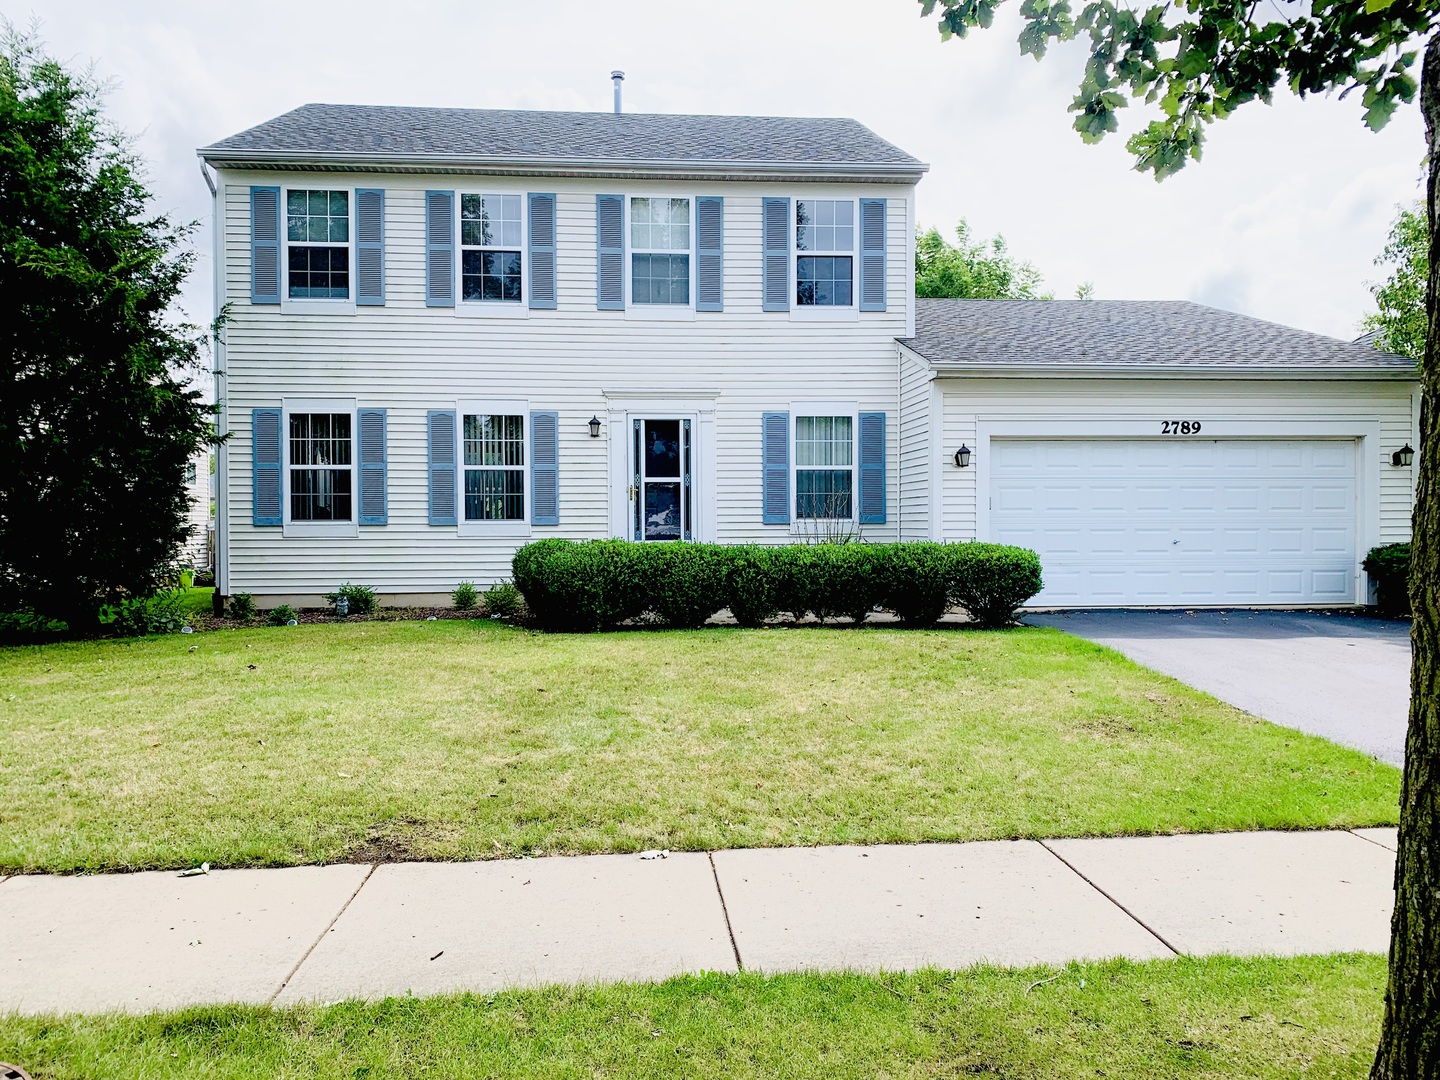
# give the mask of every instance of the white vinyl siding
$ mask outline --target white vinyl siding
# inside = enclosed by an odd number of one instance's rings
[[[249,185],[301,181],[221,172],[225,195],[225,298],[235,303],[226,331],[226,415],[232,436],[228,458],[229,589],[273,597],[314,595],[333,588],[338,570],[383,592],[445,596],[462,578],[485,584],[510,577],[510,557],[528,538],[614,536],[610,444],[623,419],[611,412],[614,401],[636,399],[635,416],[658,394],[708,403],[715,419],[699,423],[696,453],[708,453],[713,485],[695,513],[712,507],[714,528],[701,538],[727,542],[789,543],[790,527],[761,524],[760,415],[823,394],[896,416],[896,339],[907,331],[906,285],[911,254],[906,186],[814,185],[818,197],[855,198],[877,194],[889,199],[888,310],[842,324],[797,322],[761,310],[760,227],[761,197],[800,190],[805,185],[697,182],[689,194],[724,196],[724,312],[698,312],[690,322],[633,321],[596,309],[595,193],[617,190],[613,181],[540,178],[531,187],[557,193],[557,309],[485,322],[483,334],[451,309],[424,307],[424,190],[477,191],[474,178],[334,175],[315,185],[383,187],[386,192],[386,306],[299,316],[249,305]],[[287,536],[250,526],[249,410],[279,406],[282,396],[341,396],[387,411],[388,524],[351,539]],[[518,398],[559,414],[559,525],[531,527],[529,535],[485,540],[427,524],[426,410],[455,409],[457,400],[494,401]],[[899,484],[890,483],[888,525],[865,527],[867,539],[894,539]],[[622,188],[628,195],[674,196],[674,184],[629,182]],[[899,423],[887,424],[889,466],[894,477]],[[602,419],[602,438],[590,438],[588,420]]]

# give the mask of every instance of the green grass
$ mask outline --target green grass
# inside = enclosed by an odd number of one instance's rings
[[[936,972],[896,975],[689,976],[657,985],[627,985],[330,1005],[282,1010],[232,1006],[135,1017],[0,1018],[0,1056],[54,1080],[195,1077],[224,1078],[483,1077],[583,1078],[716,1077],[796,1078],[901,1077],[1116,1078],[1365,1077],[1375,1050],[1385,981],[1385,959],[1374,955],[1274,959],[1222,958],[1070,965],[1054,981],[1031,987],[1057,970]]]
[[[183,594],[181,610],[187,616],[197,614],[210,614],[212,610],[214,587],[196,587],[192,586],[183,589]]]
[[[0,650],[0,867],[23,871],[294,864],[352,858],[472,858],[524,854],[1152,833],[1191,830],[1359,826],[1395,823],[1400,773],[1361,754],[1247,716],[1091,643],[1045,628],[997,632],[807,629],[540,635],[480,620],[302,626]]]

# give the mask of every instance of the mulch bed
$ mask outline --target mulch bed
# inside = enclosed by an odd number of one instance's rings
[[[298,624],[319,624],[440,620],[477,619],[486,617],[481,609],[461,611],[448,607],[428,607],[382,608],[370,614],[338,618],[332,608],[296,608],[294,617]],[[208,613],[198,613],[188,616],[189,625],[197,632],[269,626],[264,612],[249,620],[239,620],[226,617],[218,618]]]

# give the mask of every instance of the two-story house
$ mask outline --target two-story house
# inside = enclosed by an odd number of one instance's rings
[[[199,151],[215,194],[215,302],[228,313],[215,366],[225,444],[217,455],[217,588],[254,594],[262,603],[310,603],[345,579],[374,586],[394,602],[441,603],[457,582],[504,580],[516,548],[541,537],[781,543],[845,532],[874,540],[1001,538],[1040,549],[1054,603],[1361,603],[1359,561],[1368,543],[1407,536],[1412,470],[1391,453],[1416,440],[1414,367],[1375,350],[1189,305],[914,301],[915,190],[927,167],[852,120],[574,113],[308,105]]]

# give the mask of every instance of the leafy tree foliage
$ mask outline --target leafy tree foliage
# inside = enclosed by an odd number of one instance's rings
[[[1092,143],[1119,129],[1117,113],[1131,98],[1156,106],[1159,115],[1127,141],[1137,168],[1162,179],[1200,157],[1207,127],[1249,101],[1269,101],[1280,84],[1301,96],[1340,90],[1341,96],[1360,91],[1365,124],[1376,131],[1418,93],[1413,70],[1422,39],[1428,38],[1418,92],[1427,132],[1428,179],[1426,213],[1428,260],[1425,309],[1427,331],[1420,369],[1423,396],[1409,591],[1412,611],[1412,698],[1402,788],[1394,914],[1384,1020],[1371,1080],[1437,1080],[1440,1076],[1440,415],[1440,72],[1440,7],[1435,0],[1144,0],[1133,6],[1123,0],[1087,0],[1077,13],[1068,0],[1022,0],[1021,52],[1042,59],[1051,42],[1087,37],[1090,52],[1071,111],[1082,139]],[[941,35],[964,37],[971,28],[991,26],[999,0],[919,0],[926,18],[939,11]]]
[[[1043,275],[1030,262],[1018,260],[1010,254],[1003,236],[998,235],[988,241],[975,239],[967,221],[963,219],[956,226],[956,243],[950,244],[935,227],[920,233],[916,237],[916,296],[933,298],[1004,299],[1054,299],[1053,293],[1041,290]],[[1077,288],[1076,299],[1093,299],[1094,287],[1087,281]]]
[[[963,218],[956,227],[956,243],[950,244],[935,227],[921,233],[916,237],[916,296],[921,297],[988,299],[1052,299],[1052,294],[1039,292],[1043,276],[1030,262],[1017,260],[1009,254],[1004,238],[998,235],[987,242],[975,239],[967,222]]]
[[[1385,246],[1375,264],[1390,267],[1390,273],[1383,282],[1371,284],[1371,288],[1378,310],[1364,317],[1363,326],[1366,331],[1377,332],[1376,345],[1386,350],[1419,359],[1423,355],[1427,328],[1426,307],[1426,289],[1429,273],[1429,236],[1423,206],[1417,204],[1412,207],[1402,208],[1393,223]]]
[[[188,385],[188,371],[199,369],[200,338],[193,327],[175,325],[167,315],[192,261],[184,245],[189,229],[152,212],[140,162],[102,114],[100,89],[89,75],[74,74],[43,54],[35,37],[0,25],[0,378],[5,388],[0,398],[0,610],[26,608],[65,620],[78,633],[95,628],[102,605],[153,592],[187,535],[185,463],[210,437],[209,409]]]

